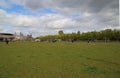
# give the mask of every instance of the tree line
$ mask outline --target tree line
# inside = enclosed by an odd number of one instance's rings
[[[36,37],[42,41],[56,40],[65,41],[107,41],[105,42],[110,41],[120,41],[120,30],[116,29],[112,30],[113,29],[106,29],[104,30],[98,31],[84,32],[82,33],[79,31],[71,33],[69,33],[65,34],[62,30],[58,31],[58,35],[51,35]]]

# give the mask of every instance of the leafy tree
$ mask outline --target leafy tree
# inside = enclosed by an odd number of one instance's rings
[[[75,32],[67,34],[64,34],[62,30],[61,29],[58,33],[58,35],[52,35],[37,37],[38,38],[42,40],[40,41],[46,41],[50,39],[60,39],[64,41],[74,40],[78,41],[76,40],[84,40],[82,41],[89,40],[100,40],[109,41],[107,40],[112,41],[120,41],[120,30],[116,30],[115,28],[115,30],[107,29],[106,30],[96,31],[87,32],[83,33],[79,33],[81,32],[79,30],[76,34]]]

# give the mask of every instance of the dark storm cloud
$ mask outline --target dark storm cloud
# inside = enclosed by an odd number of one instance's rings
[[[77,13],[79,9],[79,12],[84,11],[98,12],[107,7],[110,7],[106,9],[116,9],[117,8],[118,10],[119,6],[119,0],[29,0],[25,2],[26,7],[28,7],[34,10],[35,9],[40,9],[46,7],[51,7],[53,9],[57,9],[58,8],[62,10],[63,8],[63,12],[66,7],[68,11],[71,12],[77,11]],[[75,10],[70,10],[73,9]]]
[[[88,3],[88,8],[92,11],[98,12],[102,10],[102,9],[107,7],[115,1],[113,0],[91,0],[89,4]]]

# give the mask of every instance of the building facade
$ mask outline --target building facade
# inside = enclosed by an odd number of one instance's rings
[[[0,33],[0,41],[5,41],[5,39],[9,39],[7,40],[11,41],[15,38],[14,34],[8,33]]]

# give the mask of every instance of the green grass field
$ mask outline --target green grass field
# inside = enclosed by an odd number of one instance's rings
[[[72,43],[68,42],[47,43],[47,42],[40,43],[32,42],[10,42],[9,46],[2,42],[0,42],[0,78],[120,78],[120,43],[118,42],[102,43],[104,42],[95,43],[79,42]]]

